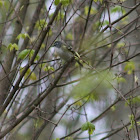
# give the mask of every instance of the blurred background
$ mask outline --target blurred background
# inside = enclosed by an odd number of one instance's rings
[[[0,0],[0,116],[0,139],[9,140],[38,140],[59,140],[63,139],[68,140],[101,140],[105,139],[110,140],[140,140],[139,120],[140,116],[139,111],[140,100],[139,91],[139,79],[140,75],[139,70],[140,66],[139,61],[140,48],[139,33],[140,25],[139,21],[140,13],[140,0],[47,0]],[[82,68],[75,60],[66,62],[62,60],[55,51],[53,44],[56,41],[62,41],[71,46],[78,56],[78,60],[83,64]]]

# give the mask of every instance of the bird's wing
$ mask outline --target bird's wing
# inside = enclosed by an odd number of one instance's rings
[[[64,45],[68,47],[67,48],[71,53],[75,54],[75,53],[72,47],[68,44],[63,42]]]

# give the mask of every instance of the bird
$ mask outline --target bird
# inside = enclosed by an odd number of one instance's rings
[[[56,52],[60,58],[66,62],[74,57],[76,61],[77,61],[80,66],[82,66],[81,62],[79,61],[81,60],[77,60],[81,57],[80,56],[77,52],[73,51],[72,47],[69,45],[61,41],[55,41],[52,47],[54,47]]]

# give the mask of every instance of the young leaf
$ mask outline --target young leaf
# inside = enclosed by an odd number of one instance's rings
[[[44,29],[47,25],[46,19],[40,19],[42,20],[38,20],[36,23],[35,28],[39,29],[37,30],[42,30],[43,27]]]
[[[138,124],[139,127],[140,125],[140,121],[136,123]]]
[[[59,1],[63,4],[61,5],[68,5],[70,2],[70,0],[61,0]]]
[[[118,43],[117,46],[117,48],[121,48],[125,46],[125,43],[123,41],[122,43]]]
[[[15,49],[16,50],[20,49],[19,48],[17,44],[16,43],[12,44],[11,43],[8,45],[8,49],[11,51]]]
[[[121,12],[122,8],[121,6],[115,6],[115,7],[111,9],[111,13]]]
[[[24,33],[22,33],[18,35],[16,39],[20,40],[18,39],[24,39],[28,37],[29,38],[30,38],[28,34],[26,33],[22,34]]]
[[[22,60],[29,54],[30,50],[28,49],[26,49],[22,51],[18,54],[18,59],[22,59]]]
[[[125,78],[121,77],[117,77],[116,79],[118,83],[122,83],[121,82],[123,83],[126,82]]]
[[[128,62],[126,62],[126,64],[124,68],[125,71],[129,74],[131,74],[134,69],[135,71],[135,63],[132,61]]]
[[[109,25],[109,21],[107,20],[105,20],[103,24],[104,25]]]
[[[0,0],[0,6],[1,8],[4,4],[4,1]]]
[[[135,83],[138,83],[139,78],[135,75],[135,78],[134,76]]]
[[[60,12],[59,11],[57,18],[57,20],[63,19],[64,18],[64,14]]]
[[[31,75],[30,74],[30,79],[34,81],[35,80],[37,79],[36,75],[33,71]]]
[[[56,6],[59,4],[60,0],[55,0],[54,3]]]
[[[70,0],[55,0],[54,4],[57,6],[61,1],[62,5],[64,5],[64,6],[69,4],[70,2]]]
[[[72,40],[73,40],[73,36],[72,33],[68,33],[66,36],[67,39]]]
[[[111,108],[112,111],[115,111],[116,109],[115,105],[114,107],[113,105]]]
[[[42,42],[41,49],[44,49],[45,48],[45,44],[43,43]]]
[[[84,11],[85,15],[87,15],[89,10],[89,6],[85,6]],[[92,15],[97,13],[98,12],[94,9],[96,8],[91,8],[90,13]]]
[[[30,67],[25,74],[25,76],[23,77],[27,78],[31,71]]]
[[[34,54],[35,50],[30,50],[29,56],[30,60]]]
[[[47,65],[44,69],[45,72],[46,70],[46,72],[50,70],[50,71],[54,71],[55,70],[54,67],[48,66]]]
[[[131,124],[128,129],[129,130],[133,129],[135,125],[134,116],[135,115],[129,115],[129,119]]]
[[[82,131],[84,131],[88,130],[88,132],[90,135],[93,134],[94,130],[95,130],[95,126],[90,122],[87,122],[83,124],[81,128]]]

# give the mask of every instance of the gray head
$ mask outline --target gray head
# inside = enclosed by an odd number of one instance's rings
[[[55,41],[55,44],[54,42],[53,47],[60,48],[62,46],[62,42],[60,41]]]

